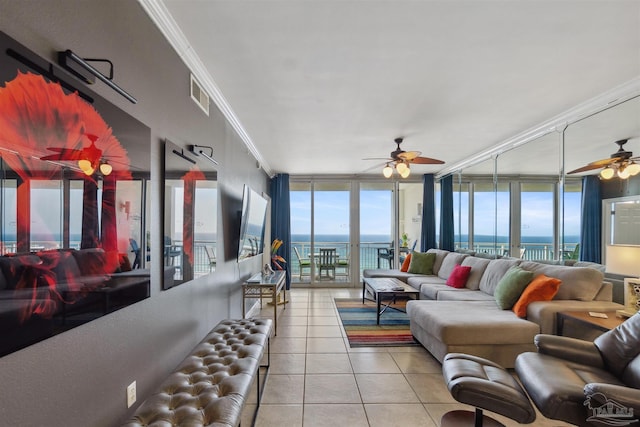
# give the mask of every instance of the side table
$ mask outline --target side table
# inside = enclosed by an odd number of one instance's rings
[[[593,340],[603,333],[615,328],[626,320],[617,316],[615,311],[601,312],[607,315],[607,318],[603,318],[591,316],[588,311],[565,311],[557,313],[557,327],[558,335],[565,336],[569,336],[580,339]]]
[[[277,297],[281,291],[284,293],[284,298],[283,309],[286,309],[286,302],[285,271],[277,271],[272,274],[266,275],[259,273],[253,276],[242,285],[242,315],[244,319],[246,315],[246,299],[259,298],[261,307],[263,297],[271,297],[274,309],[274,335],[277,335]]]

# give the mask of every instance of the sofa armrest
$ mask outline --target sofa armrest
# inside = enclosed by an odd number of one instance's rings
[[[604,383],[589,383],[584,386],[584,393],[587,400],[592,408],[600,407],[609,401],[613,401],[625,408],[634,410],[631,414],[632,418],[634,414],[640,414],[640,390],[629,387]]]
[[[541,334],[537,334],[534,341],[539,353],[544,354],[566,360],[595,367],[604,368],[604,364],[601,354],[593,342],[581,340],[573,338],[560,336]]]

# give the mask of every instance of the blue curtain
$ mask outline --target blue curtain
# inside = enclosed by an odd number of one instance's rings
[[[582,182],[582,217],[580,243],[580,252],[579,259],[583,261],[588,261],[601,263],[601,227],[602,219],[600,181],[597,176],[592,175],[590,176],[584,176]]]
[[[271,209],[271,235],[272,239],[279,239],[284,242],[277,253],[287,261],[284,266],[286,273],[286,288],[290,290],[291,278],[291,243],[290,220],[290,197],[289,174],[278,174],[271,179],[271,196],[272,200]]]
[[[436,238],[435,201],[435,182],[433,174],[423,174],[423,194],[422,217],[421,242],[421,251],[424,252],[429,249],[437,247]]]
[[[453,175],[448,175],[440,180],[441,200],[441,211],[440,234],[440,249],[453,251],[455,247],[454,240],[454,225],[453,202]]]

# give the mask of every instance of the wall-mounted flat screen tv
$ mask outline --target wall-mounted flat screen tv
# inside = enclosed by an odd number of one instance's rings
[[[263,254],[266,218],[268,202],[265,198],[245,184],[243,191],[243,198],[240,225],[238,262],[258,255]]]

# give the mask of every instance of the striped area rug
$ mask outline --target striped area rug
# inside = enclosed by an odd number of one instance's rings
[[[380,317],[380,325],[376,325],[376,303],[366,300],[364,305],[361,299],[351,299],[335,298],[335,303],[351,347],[380,346],[414,346],[419,344],[413,337],[409,329],[409,320],[406,313],[388,308]],[[407,301],[401,301],[394,305],[404,310]]]

